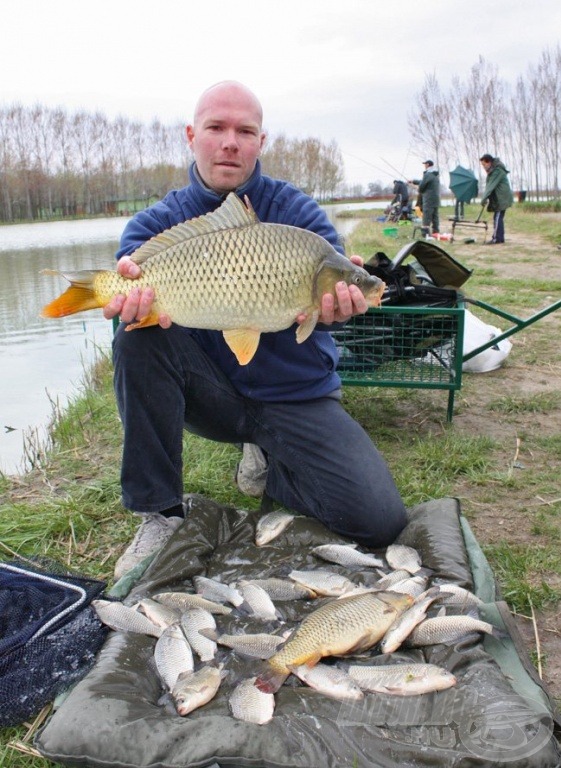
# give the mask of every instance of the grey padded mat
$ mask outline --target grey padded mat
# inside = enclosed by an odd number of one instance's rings
[[[394,660],[424,660],[444,666],[457,676],[458,685],[445,691],[409,698],[369,693],[361,703],[332,700],[290,678],[277,694],[274,718],[263,726],[236,720],[229,714],[228,697],[239,678],[255,675],[260,661],[240,658],[223,648],[229,674],[214,700],[183,719],[159,702],[163,692],[153,661],[154,638],[112,631],[92,670],[73,690],[36,738],[36,745],[44,756],[66,765],[129,768],[192,768],[196,766],[272,768],[362,768],[508,766],[512,768],[556,768],[561,765],[561,754],[554,733],[554,710],[547,694],[527,670],[510,638],[462,641],[454,646],[437,645],[424,650],[397,651]],[[312,545],[344,541],[311,518],[299,517],[271,544],[257,549],[253,542],[259,514],[231,508],[194,496],[188,518],[132,589],[126,601],[130,603],[159,591],[190,589],[192,575],[220,576],[222,580],[287,574],[292,568],[322,567],[310,552]],[[409,509],[410,521],[399,540],[420,550],[424,564],[434,570],[434,577],[477,590],[471,565],[475,561],[479,579],[486,562],[462,516],[456,499],[440,499]],[[314,608],[313,600],[278,604],[289,627]],[[252,631],[270,631],[273,627],[233,617],[216,617],[221,631],[227,631],[229,622]],[[488,604],[496,623],[512,632],[501,620],[500,602]],[[356,582],[369,578],[365,571],[351,574]]]

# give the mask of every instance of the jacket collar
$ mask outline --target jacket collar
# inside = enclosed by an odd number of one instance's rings
[[[199,172],[195,162],[193,162],[189,168],[189,177],[192,185],[196,190],[197,196],[205,206],[217,207],[226,197],[228,193],[219,194],[206,185]],[[257,160],[255,168],[249,179],[242,185],[233,191],[240,197],[247,195],[250,199],[257,190],[260,185],[262,176],[260,160]]]

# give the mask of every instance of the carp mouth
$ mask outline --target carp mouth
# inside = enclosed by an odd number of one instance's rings
[[[386,283],[379,278],[358,267],[360,276],[364,272],[362,284],[355,282],[352,278],[349,280],[347,275],[338,268],[324,263],[318,267],[313,279],[312,290],[313,300],[319,305],[321,301],[321,297],[326,293],[330,293],[335,296],[335,284],[343,280],[349,285],[353,284],[358,285],[364,296],[367,302],[369,307],[380,307],[383,294],[386,289]]]
[[[363,294],[368,303],[369,307],[377,307],[381,306],[382,297],[386,289],[386,283],[382,281],[377,281],[381,284],[372,286],[363,292]]]

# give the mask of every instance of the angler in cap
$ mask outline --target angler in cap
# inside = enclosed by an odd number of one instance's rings
[[[424,172],[421,179],[411,180],[408,182],[418,187],[419,194],[421,198],[422,218],[423,231],[427,234],[431,233],[434,234],[439,233],[440,182],[439,177],[439,171],[435,168],[433,160],[427,160],[423,162],[424,168]]]
[[[480,158],[480,162],[487,175],[485,190],[481,198],[482,207],[486,204],[488,211],[493,212],[494,223],[492,239],[486,245],[503,244],[505,240],[504,220],[506,211],[513,203],[513,193],[508,178],[508,171],[501,160],[487,153]]]
[[[308,323],[309,338],[298,344],[295,333],[297,325],[274,332],[263,332],[243,365],[233,351],[239,339],[229,344],[221,330],[180,325],[164,312],[157,313],[154,325],[143,321],[153,316],[158,297],[150,284],[113,296],[103,309],[107,320],[119,315],[122,321],[114,337],[115,392],[125,434],[121,475],[123,506],[143,516],[143,523],[115,569],[117,578],[163,544],[183,520],[182,437],[183,428],[210,439],[244,445],[236,480],[243,492],[268,496],[290,510],[317,518],[331,529],[367,545],[382,547],[392,542],[406,523],[405,508],[386,464],[365,431],[341,407],[336,348],[328,328],[366,310],[369,304],[358,283],[341,281],[322,297],[317,319],[311,326],[305,312],[295,317],[300,329]],[[181,223],[216,211],[231,191],[250,204],[259,222],[288,225],[320,235],[339,253],[344,253],[336,232],[317,202],[290,184],[262,174],[258,157],[265,142],[261,106],[254,94],[239,82],[225,81],[206,90],[197,102],[193,122],[187,126],[187,137],[194,156],[187,187],[169,192],[164,199],[137,215],[126,225],[117,254],[117,272],[125,278],[138,278],[144,265],[129,257],[149,239]],[[126,333],[127,325],[136,323],[150,326]]]

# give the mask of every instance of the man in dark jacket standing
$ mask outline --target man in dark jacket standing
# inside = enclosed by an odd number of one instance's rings
[[[439,179],[439,172],[435,169],[433,160],[428,160],[423,163],[425,169],[421,180],[411,180],[408,182],[417,186],[421,199],[423,232],[428,235],[439,233],[440,182]]]
[[[337,351],[328,327],[367,310],[367,303],[358,286],[339,282],[334,295],[323,295],[318,326],[304,344],[296,343],[295,326],[275,333],[264,333],[252,362],[241,367],[219,331],[180,327],[162,314],[158,324],[130,333],[124,332],[126,324],[150,316],[155,293],[150,287],[115,296],[103,310],[107,319],[120,315],[122,321],[114,337],[113,352],[116,396],[124,431],[121,477],[123,505],[144,518],[129,548],[118,561],[115,574],[118,578],[165,543],[183,520],[182,438],[184,428],[207,439],[244,445],[242,467],[246,488],[252,478],[255,495],[265,491],[270,498],[294,512],[317,518],[329,528],[366,546],[383,547],[392,542],[406,524],[406,510],[387,466],[364,429],[343,409],[340,400],[341,381],[336,371]],[[161,201],[136,215],[125,227],[117,257],[117,271],[124,277],[137,278],[142,270],[129,256],[148,239],[179,223],[217,210],[229,192],[248,197],[260,221],[296,226],[317,233],[343,252],[336,232],[318,203],[289,183],[262,175],[258,158],[264,143],[261,106],[254,94],[238,82],[226,81],[209,88],[199,99],[192,124],[187,126],[187,138],[196,160],[189,169],[190,185],[171,192]]]
[[[506,209],[513,205],[513,193],[508,178],[508,171],[500,159],[486,153],[480,158],[480,162],[487,174],[486,185],[481,201],[483,207],[487,202],[487,210],[494,213],[494,225],[492,237],[488,245],[500,244],[504,243],[504,221]]]

